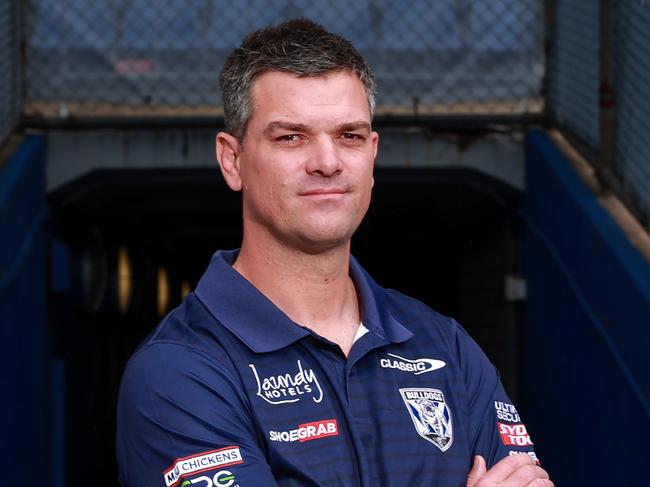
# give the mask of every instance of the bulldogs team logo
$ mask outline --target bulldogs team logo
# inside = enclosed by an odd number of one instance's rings
[[[445,402],[443,393],[439,390],[435,389],[421,388],[408,388],[399,390],[418,434],[435,445],[442,451],[446,451],[451,445],[453,441],[453,431],[451,413],[449,408]]]

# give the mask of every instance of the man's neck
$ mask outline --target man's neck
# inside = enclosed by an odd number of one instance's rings
[[[349,242],[345,245],[320,253],[307,253],[270,242],[263,245],[249,245],[245,237],[240,253],[232,267],[248,280],[293,321],[309,328],[318,334],[338,344],[344,353],[348,356],[360,319],[360,312],[355,289],[349,274]]]

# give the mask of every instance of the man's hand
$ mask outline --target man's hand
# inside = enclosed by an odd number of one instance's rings
[[[486,467],[485,460],[480,456],[475,457],[473,466],[468,475],[467,483],[467,487],[491,487],[495,486],[504,487],[552,487],[555,485],[549,479],[547,472],[535,464],[533,460],[529,455],[522,453],[504,458],[497,463],[488,471]]]

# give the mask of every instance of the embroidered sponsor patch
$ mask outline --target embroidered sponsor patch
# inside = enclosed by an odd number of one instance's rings
[[[183,481],[180,485],[180,487],[188,487],[192,485],[196,485],[199,487],[239,487],[235,475],[234,476],[230,470],[222,470],[214,474],[214,476],[204,475]]]
[[[399,390],[408,411],[418,434],[435,445],[442,451],[447,451],[453,442],[453,430],[451,412],[444,399],[444,395],[440,390],[424,388],[407,388]]]
[[[529,435],[524,424],[508,424],[497,422],[498,430],[504,445],[525,446],[533,445]]]
[[[540,463],[537,456],[535,452],[531,452],[513,451],[512,450],[508,452],[509,456],[511,456],[519,454],[526,454],[530,456],[535,462],[535,463],[539,465]]]
[[[335,419],[328,419],[302,424],[295,429],[284,431],[269,431],[269,440],[277,442],[305,442],[327,437],[336,436],[339,434],[337,420]]]
[[[323,392],[316,376],[312,369],[304,368],[300,360],[297,360],[297,370],[294,374],[290,372],[282,374],[266,376],[260,376],[254,364],[249,364],[255,378],[257,385],[257,395],[268,403],[272,404],[295,403],[306,397],[311,397],[315,403],[321,403],[323,396]]]
[[[515,407],[511,404],[500,401],[496,401],[494,402],[496,414],[498,419],[505,422],[514,423],[520,423],[521,421],[520,417]]]
[[[434,371],[444,367],[446,363],[440,360],[427,358],[409,359],[393,354],[387,354],[389,358],[380,358],[380,366],[383,368],[395,369],[406,372],[411,372],[415,375],[419,375],[423,373]]]
[[[244,463],[239,446],[230,446],[221,449],[204,452],[175,460],[173,464],[168,469],[163,472],[164,479],[167,487],[174,487],[185,477],[192,475],[227,466]]]

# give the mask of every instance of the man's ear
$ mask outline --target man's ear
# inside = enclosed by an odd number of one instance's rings
[[[373,146],[373,162],[376,157],[378,152],[379,135],[378,133],[373,131],[372,133],[371,131],[371,142]]]
[[[378,151],[378,147],[379,135],[378,133],[373,131],[371,134],[371,142],[373,146],[373,168],[374,166],[374,162],[376,158]],[[371,188],[374,188],[374,185],[375,181],[373,176],[371,183]],[[374,168],[373,170],[373,175],[374,173]]]
[[[230,188],[235,191],[239,191],[243,188],[240,174],[239,157],[241,152],[241,147],[239,141],[233,136],[225,132],[219,132],[216,136],[216,155],[223,177]]]

